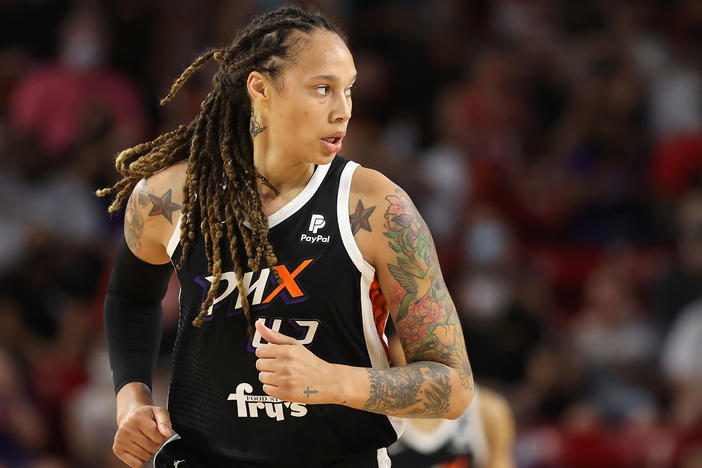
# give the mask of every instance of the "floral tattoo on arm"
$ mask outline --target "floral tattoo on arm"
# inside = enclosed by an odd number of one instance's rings
[[[451,390],[448,365],[456,370],[465,389],[473,391],[473,377],[466,351],[463,335],[455,308],[442,277],[430,232],[406,193],[397,188],[395,193],[385,197],[389,204],[385,214],[384,234],[388,239],[389,246],[396,254],[394,262],[387,264],[389,271],[399,285],[388,291],[388,306],[396,310],[395,325],[409,363],[407,366],[387,370],[369,369],[371,387],[366,408],[377,411],[406,408],[408,415],[440,416],[448,411],[448,400]],[[423,406],[416,405],[423,400]]]

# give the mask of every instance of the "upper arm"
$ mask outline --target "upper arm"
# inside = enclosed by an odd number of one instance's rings
[[[367,169],[359,168],[354,178],[350,200],[350,219],[355,238],[365,258],[375,266],[379,284],[388,305],[408,363],[419,361],[431,361],[440,362],[456,369],[465,388],[472,389],[473,381],[462,332],[455,307],[443,279],[432,237],[426,224],[407,194],[400,188],[379,173]],[[353,228],[361,223],[359,219],[364,212],[368,221],[360,228]]]
[[[170,258],[166,250],[168,242],[176,226],[181,211],[182,197],[182,185],[174,184],[172,174],[165,173],[159,173],[147,179],[142,179],[135,187],[128,200],[125,213],[124,228],[124,235],[127,244],[135,256],[148,263],[157,264],[163,264],[169,262]]]
[[[515,425],[514,416],[509,404],[505,398],[499,394],[481,386],[480,391],[479,408],[489,451],[488,457],[489,461],[488,466],[491,468],[511,468],[515,466],[514,458],[512,452],[514,443],[515,431]]]

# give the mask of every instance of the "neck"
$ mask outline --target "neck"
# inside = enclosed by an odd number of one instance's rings
[[[314,171],[314,164],[307,162],[295,161],[281,152],[273,150],[260,136],[254,139],[254,163],[256,170],[272,184],[280,193],[281,198],[291,194],[296,194],[308,183]],[[275,193],[260,180],[258,180],[258,188],[262,198],[275,198]]]

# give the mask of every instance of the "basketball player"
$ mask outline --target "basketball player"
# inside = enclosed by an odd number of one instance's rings
[[[125,178],[97,195],[116,194],[111,212],[127,200],[123,242],[118,251],[105,302],[105,326],[116,390],[118,428],[112,449],[130,467],[139,467],[155,453],[155,467],[322,466],[352,467],[389,466],[386,447],[395,441],[401,429],[400,416],[458,418],[473,396],[473,380],[456,311],[443,281],[430,234],[406,193],[380,174],[338,157],[351,115],[351,89],[357,76],[354,61],[341,34],[321,16],[296,8],[285,8],[255,18],[227,48],[206,52],[182,73],[163,102],[169,101],[192,73],[213,58],[219,65],[212,88],[193,122],[119,154],[115,165]],[[160,338],[160,302],[174,264],[181,287],[179,320],[167,409],[154,406],[150,393],[155,354]],[[393,315],[409,365],[389,369],[383,330],[389,312]],[[389,306],[373,310],[370,294],[382,294]]]

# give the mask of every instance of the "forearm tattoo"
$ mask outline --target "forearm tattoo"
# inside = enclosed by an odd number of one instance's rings
[[[389,204],[385,214],[385,233],[390,247],[396,254],[395,262],[388,264],[388,269],[398,284],[386,292],[389,307],[395,311],[395,325],[408,361],[412,364],[394,369],[370,370],[371,389],[367,407],[379,412],[382,405],[385,411],[407,409],[407,415],[441,415],[447,411],[451,390],[449,366],[457,371],[464,389],[473,391],[473,375],[468,359],[463,336],[456,311],[441,275],[435,250],[429,230],[407,195],[399,188],[396,193],[385,197]],[[420,406],[410,407],[420,401],[424,403]],[[406,377],[398,377],[401,372],[406,372]],[[379,398],[387,398],[383,404]],[[392,396],[402,394],[402,398]]]
[[[450,371],[448,367],[442,364],[434,362],[411,363],[406,366],[388,369],[368,369],[370,384],[370,395],[364,407],[365,410],[383,413],[395,412],[402,409],[405,416],[442,417],[449,411],[450,381]]]

